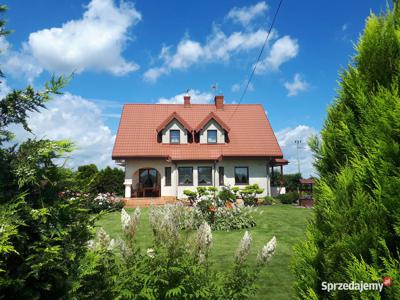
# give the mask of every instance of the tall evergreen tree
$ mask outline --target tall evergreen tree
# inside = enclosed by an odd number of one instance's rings
[[[340,78],[340,88],[336,99],[328,110],[328,115],[321,133],[321,140],[315,138],[309,142],[316,156],[315,166],[320,176],[315,192],[316,200],[315,215],[307,231],[307,240],[295,248],[294,270],[297,278],[296,289],[299,297],[305,299],[400,299],[400,168],[400,11],[395,1],[392,8],[379,16],[372,14],[367,18],[365,29],[356,47],[356,53],[347,69],[342,71]],[[372,282],[381,281],[383,276],[388,276],[394,281],[390,287],[384,287],[382,292],[376,291],[333,291],[329,292],[322,290],[322,282]]]

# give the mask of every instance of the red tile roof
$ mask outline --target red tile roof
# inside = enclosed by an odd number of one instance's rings
[[[312,185],[316,182],[311,178],[309,179],[301,179],[298,181],[302,184],[310,184]]]
[[[229,126],[226,125],[224,121],[220,118],[214,112],[210,112],[203,120],[195,129],[196,132],[199,132],[207,125],[209,121],[213,119],[227,132],[231,131],[230,130]]]
[[[281,166],[290,164],[289,163],[289,161],[285,159],[281,158],[276,158],[271,161],[272,163],[272,165],[277,166]]]
[[[161,132],[172,120],[176,119],[179,123],[183,125],[184,128],[190,132],[194,131],[193,130],[191,126],[176,112],[174,112],[168,116],[157,128],[156,130],[157,132]]]
[[[262,106],[257,104],[224,104],[224,109],[217,109],[214,104],[191,104],[189,108],[181,104],[125,104],[123,109],[112,155],[112,159],[121,159],[139,157],[164,157],[173,160],[215,160],[224,157],[269,157],[282,158],[282,152]],[[157,139],[157,128],[174,113],[187,122],[187,126],[194,128],[198,127],[204,119],[212,113],[229,128],[229,143],[221,144],[206,144],[194,143],[174,145],[159,143]]]

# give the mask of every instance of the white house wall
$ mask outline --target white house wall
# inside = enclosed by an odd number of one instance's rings
[[[214,162],[195,161],[185,162],[169,162],[164,159],[146,159],[126,160],[125,171],[125,182],[127,186],[131,186],[134,190],[137,186],[138,180],[138,170],[144,168],[155,168],[159,173],[161,177],[161,196],[174,196],[178,198],[185,198],[183,191],[186,189],[196,190],[198,179],[198,167],[209,166],[213,168],[212,179],[214,186],[219,187],[219,177],[218,170],[220,166],[224,167],[224,185],[235,186],[234,169],[236,167],[249,167],[249,184],[257,184],[265,190],[261,196],[271,195],[270,182],[270,178],[268,172],[267,163],[267,159],[244,159],[225,159],[222,161],[214,163]],[[185,167],[183,166],[193,167],[193,186],[178,186],[178,167]],[[171,167],[171,186],[165,186],[165,167]],[[242,187],[245,185],[238,185],[238,187]],[[130,196],[128,193],[126,197]]]

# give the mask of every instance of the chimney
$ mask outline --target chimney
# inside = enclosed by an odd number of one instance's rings
[[[224,96],[222,95],[216,95],[214,99],[216,108],[219,109],[223,109],[224,107]]]
[[[185,95],[184,98],[184,107],[190,107],[190,96],[189,95]]]

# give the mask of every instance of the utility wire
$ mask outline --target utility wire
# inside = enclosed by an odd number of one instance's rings
[[[276,10],[272,21],[265,40],[253,68],[251,72],[244,90],[241,96],[237,105],[236,106],[234,111],[228,121],[229,122],[235,114],[238,107],[242,101],[247,91],[255,73],[258,64],[260,60],[267,43],[268,40],[273,28],[275,22],[279,11],[283,1],[284,0],[280,0],[279,4]]]

